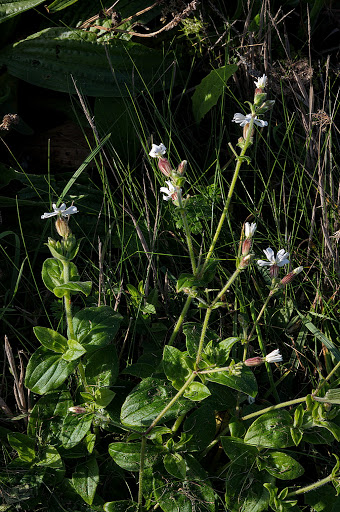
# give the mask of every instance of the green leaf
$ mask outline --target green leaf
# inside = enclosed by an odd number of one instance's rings
[[[10,18],[37,6],[43,2],[43,0],[14,0],[10,1],[6,0],[0,3],[0,23],[4,22]]]
[[[339,509],[340,501],[340,497],[336,496],[336,492],[334,488],[330,485],[325,485],[317,488],[304,494],[304,500],[305,504],[310,506],[312,511],[319,512],[337,512]],[[335,507],[332,506],[335,504]]]
[[[141,443],[139,442],[129,443],[118,442],[109,444],[109,454],[120,467],[128,471],[139,471],[140,467],[140,461]],[[162,446],[158,446],[147,444],[145,451],[145,457],[144,461],[145,467],[152,466],[157,458],[163,450]]]
[[[336,423],[329,421],[317,421],[316,420],[315,425],[325,428],[330,432],[332,433],[335,439],[339,442],[340,440],[340,428]]]
[[[185,289],[189,289],[195,286],[200,286],[201,282],[200,280],[197,280],[197,278],[191,274],[181,274],[178,279],[176,285],[176,292],[178,293],[184,290]]]
[[[86,353],[86,349],[79,343],[75,340],[70,339],[67,342],[69,348],[68,349],[62,356],[63,359],[67,361],[73,361],[79,359],[80,357]]]
[[[225,452],[233,463],[241,466],[244,468],[252,466],[256,459],[259,454],[259,450],[254,446],[245,443],[242,439],[234,437],[230,437],[222,436],[221,439],[222,446]]]
[[[270,452],[265,455],[261,456],[260,459],[263,465],[262,468],[266,470],[270,474],[275,477],[281,480],[289,480],[294,479],[300,477],[304,473],[304,469],[295,459],[288,455],[282,452]]]
[[[94,414],[75,414],[69,413],[65,418],[63,423],[61,435],[61,441],[65,449],[70,449],[77,445],[85,436],[89,432]]]
[[[71,392],[63,390],[64,391],[54,391],[46,394],[37,401],[32,410],[29,417],[27,432],[31,437],[39,437],[44,443],[53,444],[53,445],[59,443],[60,434],[64,418],[68,412],[68,408],[73,405],[70,393]]]
[[[194,401],[199,401],[203,400],[209,396],[211,394],[209,390],[206,386],[199,382],[192,382],[189,386],[184,393],[184,397]]]
[[[164,408],[174,396],[176,392],[170,383],[166,380],[149,377],[140,382],[130,393],[123,404],[121,411],[121,420],[124,425],[131,426],[149,426],[152,422]],[[192,402],[183,398],[179,398],[176,402],[164,415],[162,419],[163,423],[170,420],[175,419],[179,416],[187,412],[195,406]]]
[[[33,330],[37,338],[44,347],[54,352],[63,353],[67,351],[68,345],[67,339],[63,336],[57,332],[51,329],[43,327],[34,327]]]
[[[104,512],[137,512],[139,507],[138,503],[134,502],[130,500],[119,500],[121,501],[110,502],[106,502],[103,507]]]
[[[125,97],[152,86],[154,91],[164,89],[164,79],[168,80],[164,75],[164,70],[168,67],[169,61],[165,62],[162,52],[137,43],[114,38],[105,44],[98,40],[95,33],[81,30],[71,30],[61,27],[45,29],[7,47],[1,52],[0,59],[1,64],[6,65],[9,73],[14,76],[35,85],[53,90],[72,94],[76,93],[74,82],[83,95],[109,97]]]
[[[197,323],[189,322],[183,325],[183,332],[186,337],[186,345],[188,352],[191,357],[195,359],[199,345],[202,327],[202,325]],[[220,338],[218,336],[213,330],[207,329],[204,341],[204,346],[210,341],[219,342]]]
[[[43,449],[39,454],[39,461],[34,463],[36,466],[40,466],[47,467],[54,469],[62,469],[64,468],[62,460],[60,455],[57,450],[54,446],[47,446],[43,448]]]
[[[84,440],[85,442],[88,453],[91,454],[93,451],[95,445],[96,439],[96,434],[89,432],[86,435]]]
[[[265,472],[258,471],[254,466],[245,470],[245,468],[233,462],[229,467],[226,476],[226,492],[225,496],[226,510],[229,512],[267,512],[269,503],[269,493],[264,487],[265,482],[275,482],[275,478]]]
[[[88,385],[107,386],[112,386],[115,382],[117,378],[119,370],[118,358],[116,348],[114,345],[110,344],[95,351],[87,360],[85,368],[85,374]]]
[[[243,367],[239,375],[231,375],[226,371],[217,372],[205,374],[207,380],[221,384],[237,390],[242,392],[255,398],[257,394],[257,383],[254,375],[250,368]]]
[[[214,439],[216,431],[216,427],[215,410],[211,405],[204,403],[187,417],[183,425],[183,431],[192,437],[190,439],[185,446],[190,451],[194,451],[203,450]]]
[[[223,340],[217,345],[216,350],[217,355],[216,360],[216,364],[221,366],[225,364],[229,357],[230,352],[235,343],[236,343],[241,340],[240,339],[239,337],[230,337],[224,340]]]
[[[246,443],[260,447],[275,448],[284,448],[295,445],[291,436],[290,429],[293,425],[293,421],[289,413],[286,410],[282,409],[268,412],[256,419],[249,428],[245,436],[244,440]]]
[[[163,366],[164,372],[173,385],[176,389],[180,389],[191,374],[191,370],[188,365],[188,359],[185,353],[182,352],[176,348],[168,345],[165,345],[163,353]]]
[[[49,5],[48,6],[48,12],[51,13],[53,13],[62,10],[78,1],[79,0],[55,0]]]
[[[178,453],[167,453],[163,459],[164,466],[167,472],[171,475],[183,481],[186,477],[186,465],[185,461],[182,456]]]
[[[72,476],[72,483],[75,490],[82,498],[87,504],[91,505],[93,501],[96,491],[97,486],[99,482],[99,471],[97,462],[95,457],[91,456],[85,463],[78,465],[75,471]]]
[[[35,448],[35,441],[26,435],[19,433],[12,433],[7,435],[8,441],[13,449],[17,451],[20,459],[26,462],[33,462],[36,457]]]
[[[186,469],[186,476],[185,480],[179,479],[164,478],[161,471],[154,471],[153,480],[153,484],[154,494],[161,508],[165,512],[193,512],[196,510],[207,512],[215,512],[215,495],[210,483],[207,474],[196,460],[190,455],[186,455],[185,459]]]
[[[25,386],[29,389],[38,394],[43,394],[58,388],[74,370],[76,366],[76,361],[69,362],[62,359],[62,356],[56,354],[40,346],[32,356],[29,361],[26,372]]]
[[[95,395],[95,402],[98,407],[105,407],[111,402],[115,395],[115,393],[109,389],[105,388],[101,388],[96,390]]]
[[[71,292],[71,294],[75,294],[79,292],[83,293],[86,297],[90,294],[92,287],[92,282],[90,281],[83,282],[79,281],[75,282],[68,282],[68,283],[57,286],[53,289],[53,293],[57,296],[55,297],[61,298]]]
[[[340,353],[339,351],[330,339],[327,338],[309,319],[304,317],[301,313],[298,312],[299,316],[303,319],[303,322],[305,326],[320,342],[324,344],[333,355],[336,360],[340,362]]]
[[[192,97],[193,114],[197,123],[216,105],[226,86],[227,80],[238,70],[238,66],[235,64],[230,64],[217,69],[212,70],[201,82],[197,87]]]
[[[101,347],[108,345],[113,339],[117,333],[121,323],[122,317],[119,313],[114,311],[110,306],[102,306],[98,307],[94,307],[86,308],[76,313],[73,318],[73,324],[76,340],[86,348],[87,352],[96,350]]]
[[[313,396],[313,399],[318,402],[325,402],[327,403],[340,405],[340,388],[335,388],[337,389],[329,389],[326,393],[324,397]]]
[[[55,287],[63,285],[64,283],[63,265],[61,261],[57,259],[53,258],[49,258],[44,261],[42,269],[42,278],[45,285],[52,293]],[[72,261],[69,264],[69,280],[76,283],[80,279],[76,265]]]

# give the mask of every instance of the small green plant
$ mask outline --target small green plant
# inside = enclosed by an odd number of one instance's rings
[[[77,213],[77,207],[53,204],[53,212],[44,214],[42,218],[56,217],[55,228],[61,240],[49,239],[47,244],[52,256],[43,262],[42,279],[47,289],[64,302],[66,328],[63,332],[46,327],[34,326],[34,333],[41,345],[28,362],[25,385],[32,392],[40,396],[29,415],[27,434],[8,432],[8,442],[17,455],[10,465],[20,476],[0,477],[11,490],[7,503],[16,503],[25,510],[31,510],[48,500],[50,510],[76,510],[95,510],[109,512],[162,510],[166,512],[222,511],[253,510],[298,511],[298,496],[332,483],[337,491],[340,474],[337,455],[332,473],[319,480],[299,488],[289,483],[304,475],[301,446],[320,437],[328,442],[340,440],[340,428],[337,423],[340,390],[328,384],[340,365],[336,364],[325,378],[321,378],[312,394],[286,401],[280,401],[271,365],[281,363],[283,359],[279,348],[267,352],[268,341],[262,338],[260,328],[271,300],[281,301],[288,286],[304,269],[300,266],[280,277],[280,270],[290,263],[289,255],[284,248],[275,253],[270,247],[264,250],[267,260],[257,260],[267,284],[268,293],[260,310],[251,323],[240,314],[238,333],[222,333],[215,329],[214,317],[226,306],[225,296],[233,289],[242,287],[242,274],[252,271],[254,256],[252,249],[258,223],[245,221],[238,254],[227,255],[236,261],[234,269],[218,290],[208,288],[215,285],[215,276],[221,262],[216,255],[216,246],[225,225],[242,165],[251,161],[247,153],[254,141],[256,126],[267,127],[267,122],[259,118],[274,105],[265,92],[267,80],[265,75],[257,80],[253,103],[248,102],[250,114],[235,114],[233,121],[243,127],[243,135],[237,140],[238,151],[229,143],[236,165],[221,215],[207,252],[198,255],[193,237],[193,225],[188,214],[193,197],[184,195],[187,161],[182,161],[175,171],[165,156],[166,146],[153,144],[150,156],[157,159],[159,169],[167,179],[160,189],[164,200],[169,203],[184,234],[192,271],[177,276],[176,293],[186,295],[184,306],[161,353],[143,354],[137,362],[120,371],[115,339],[124,327],[124,317],[109,306],[86,307],[73,314],[72,297],[81,294],[87,298],[91,293],[92,281],[82,281],[74,260],[81,246],[69,227],[70,216]],[[144,300],[143,282],[137,288],[128,284],[132,307],[146,318],[156,313],[157,301]],[[258,396],[257,375],[263,377],[276,404],[265,407],[262,403],[254,403]],[[193,304],[201,314],[202,321],[185,321]],[[133,388],[126,376],[139,373],[143,377]],[[218,411],[227,411],[225,423],[217,430]],[[185,344],[179,341],[179,333],[184,334]],[[256,373],[258,367],[266,368],[264,373]]]

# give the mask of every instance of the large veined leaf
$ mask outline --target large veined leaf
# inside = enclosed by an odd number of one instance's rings
[[[86,347],[87,351],[93,352],[101,347],[108,345],[111,342],[118,331],[122,318],[120,314],[108,306],[102,306],[100,307],[91,307],[81,310],[74,315],[73,320],[74,331],[77,341]]]
[[[10,18],[39,5],[39,4],[43,3],[43,0],[2,0],[0,3],[0,23],[4,22]]]
[[[150,87],[158,89],[164,87],[164,76],[162,76],[164,57],[161,52],[136,43],[119,39],[114,39],[105,45],[97,41],[95,34],[78,30],[70,30],[63,28],[47,28],[5,48],[0,54],[0,64],[6,65],[9,73],[14,76],[35,85],[62,92],[75,93],[74,81],[81,93],[91,96],[114,97],[125,97]]]

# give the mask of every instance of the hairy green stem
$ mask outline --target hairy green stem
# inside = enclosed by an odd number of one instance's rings
[[[288,493],[286,497],[288,498],[309,492],[310,491],[318,488],[328,483],[333,481],[335,478],[332,474],[314,483],[304,487],[292,492]]]
[[[240,420],[245,421],[252,418],[256,417],[271,411],[276,410],[293,405],[300,403],[305,402],[308,396],[304,396],[306,397],[296,399],[289,401],[283,402],[260,410],[245,416],[241,417]]]
[[[186,302],[180,315],[175,326],[171,336],[169,340],[168,345],[172,346],[181,327],[184,321],[186,315],[189,309],[192,300],[192,296],[188,296],[186,300]]]
[[[213,307],[216,303],[225,293],[230,287],[234,282],[243,269],[239,268],[237,269],[236,269],[226,284],[223,288],[218,294],[215,299],[214,299],[210,305],[210,307]]]
[[[159,414],[156,418],[144,433],[145,436],[149,434],[167,412],[176,402],[184,393],[185,391],[191,383],[195,378],[197,374],[197,372],[193,372],[178,392],[167,405]]]
[[[196,372],[198,370],[198,366],[201,359],[202,350],[203,350],[204,343],[206,332],[208,325],[210,316],[212,312],[212,310],[208,308],[206,311],[206,313],[202,327],[202,329],[198,348],[197,353],[195,364],[195,368]]]
[[[181,192],[179,192],[177,196],[178,201],[181,215],[185,232],[186,236],[187,243],[193,274],[195,275],[197,271],[197,269],[194,252],[192,242],[191,232],[189,226],[185,209],[183,205],[182,196]]]
[[[219,221],[214,237],[212,241],[202,268],[200,272],[201,276],[204,272],[212,255],[224,223],[227,214],[229,209],[230,204],[238,177],[242,162],[243,162],[243,158],[250,144],[253,128],[254,122],[254,118],[252,118],[249,125],[246,138],[244,144],[244,146],[239,156],[237,156],[237,161],[232,181],[230,185],[229,190],[224,208]]]
[[[244,348],[243,360],[247,359],[247,353],[249,342],[250,341],[259,322],[267,306],[270,299],[273,295],[272,291],[271,291],[266,299],[266,300],[261,309],[256,319],[253,324],[253,326],[247,338],[247,342]]]
[[[138,508],[139,512],[142,512],[143,488],[143,483],[144,469],[145,461],[146,441],[146,437],[142,436],[141,442],[140,463],[139,475],[138,490]]]

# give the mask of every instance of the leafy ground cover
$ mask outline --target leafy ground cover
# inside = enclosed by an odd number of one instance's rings
[[[0,7],[1,223],[2,356],[0,435],[1,439],[0,510],[19,511],[231,511],[338,511],[339,503],[339,275],[339,131],[335,121],[338,110],[338,12],[326,1],[221,2],[120,0],[110,8],[92,0],[56,0],[48,6],[37,0],[6,1]]]

